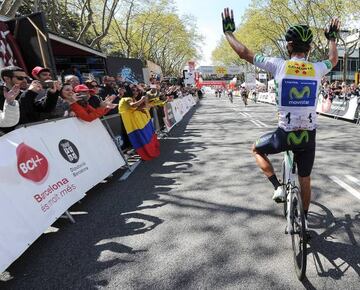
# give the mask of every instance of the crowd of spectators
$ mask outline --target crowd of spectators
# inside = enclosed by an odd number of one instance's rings
[[[119,113],[118,106],[122,98],[132,99],[136,102],[141,101],[141,105],[137,106],[139,110],[148,109],[152,106],[161,106],[165,103],[188,93],[195,94],[196,92],[194,88],[175,85],[162,81],[157,78],[151,78],[149,84],[142,83],[136,84],[127,82],[118,76],[104,76],[101,83],[94,79],[87,79],[79,78],[78,71],[74,71],[74,74],[64,76],[63,82],[54,79],[54,74],[50,69],[38,66],[33,68],[30,78],[22,68],[15,66],[9,66],[1,69],[0,76],[2,82],[0,86],[0,136],[14,130],[16,126],[58,118],[67,117],[77,117],[85,121],[90,122],[99,117]]]
[[[331,83],[327,80],[323,80],[322,82],[321,93],[325,99],[329,98],[332,101],[335,97],[342,99],[349,99],[353,96],[357,96],[356,97],[360,96],[360,83],[358,86],[354,83],[349,84],[345,82],[335,81]]]

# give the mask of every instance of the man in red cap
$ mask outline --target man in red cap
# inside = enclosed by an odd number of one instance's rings
[[[63,101],[59,98],[60,94],[61,85],[59,81],[53,81],[51,72],[50,68],[44,68],[40,66],[35,66],[31,73],[34,79],[40,81],[42,88],[37,97],[36,100],[42,100],[45,96],[51,98],[57,98],[57,103],[55,108],[52,112],[48,113],[41,113],[41,119],[47,119],[63,117],[61,114],[63,110],[59,108],[63,106]]]

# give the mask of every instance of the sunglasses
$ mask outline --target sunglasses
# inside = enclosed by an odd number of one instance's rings
[[[28,80],[30,79],[26,76],[25,77],[23,76],[13,76],[13,78],[15,78],[20,81],[25,80],[25,79]]]

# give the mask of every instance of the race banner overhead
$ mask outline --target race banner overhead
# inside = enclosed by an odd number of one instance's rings
[[[125,164],[114,143],[101,122],[97,120],[90,123],[80,121],[74,118],[55,121],[18,129],[0,138],[0,194],[1,198],[0,207],[0,272],[4,271],[17,258],[57,219],[72,205],[83,197],[86,192],[110,174]]]
[[[201,66],[197,68],[197,71],[203,74],[208,74],[227,75],[225,74],[231,75],[235,75],[240,74],[245,71],[243,67],[237,66]]]

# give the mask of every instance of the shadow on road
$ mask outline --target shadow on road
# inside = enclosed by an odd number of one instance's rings
[[[163,222],[161,218],[147,214],[140,213],[139,210],[152,209],[164,206],[167,202],[159,202],[159,194],[167,193],[176,182],[175,178],[163,177],[167,174],[189,169],[192,165],[189,161],[197,156],[187,151],[197,151],[207,149],[191,142],[182,143],[183,139],[176,137],[183,134],[187,125],[195,111],[194,107],[173,130],[169,138],[161,140],[161,153],[160,157],[152,161],[142,163],[132,175],[124,182],[119,182],[117,173],[109,182],[97,186],[88,192],[86,198],[71,208],[71,212],[75,213],[76,224],[71,224],[66,220],[59,220],[55,222],[50,233],[44,234],[16,261],[5,272],[0,275],[0,289],[98,289],[98,286],[107,286],[107,280],[99,280],[95,281],[91,278],[103,271],[120,264],[128,264],[142,257],[137,254],[148,251],[145,249],[134,250],[132,246],[123,244],[121,238],[137,235],[139,236],[154,229]],[[169,161],[173,161],[173,165],[163,165]],[[174,150],[181,150],[180,154],[174,154]],[[129,253],[133,258],[129,260]]]
[[[344,276],[347,271],[355,271],[360,277],[360,249],[358,240],[360,231],[360,212],[355,213],[352,218],[350,214],[346,214],[340,218],[335,217],[330,210],[323,205],[317,202],[312,202],[313,206],[316,206],[316,210],[309,213],[309,228],[311,231],[311,238],[308,256],[308,262],[313,262],[319,277],[327,277],[334,280],[339,280]],[[303,284],[308,289],[315,289],[309,280],[305,280]]]

